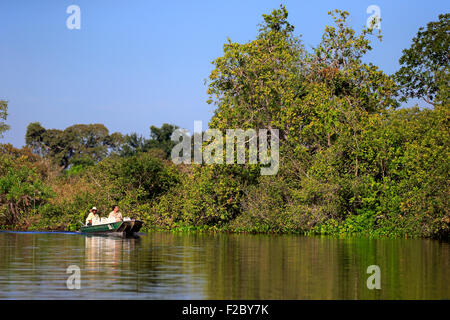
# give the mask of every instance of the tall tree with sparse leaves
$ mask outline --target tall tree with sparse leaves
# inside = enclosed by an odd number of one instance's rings
[[[8,109],[8,101],[4,100],[0,100],[0,138],[2,138],[4,132],[10,129],[10,126],[5,123],[6,120],[8,115],[7,111]]]

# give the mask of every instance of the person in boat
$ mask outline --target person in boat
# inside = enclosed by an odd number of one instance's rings
[[[119,210],[119,207],[116,205],[115,204],[112,208],[112,210],[109,214],[109,219],[115,219],[116,222],[122,221],[123,219],[122,214]]]
[[[89,210],[89,214],[87,218],[86,219],[86,225],[91,225],[95,222],[99,221],[100,219],[99,215],[97,213],[97,208],[94,206],[93,208]]]

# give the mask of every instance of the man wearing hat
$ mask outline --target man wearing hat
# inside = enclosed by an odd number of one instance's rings
[[[89,210],[89,214],[86,220],[86,224],[88,225],[92,225],[94,221],[97,221],[101,219],[97,213],[97,208],[94,206],[93,208]]]

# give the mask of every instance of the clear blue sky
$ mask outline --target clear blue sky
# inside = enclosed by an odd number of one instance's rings
[[[111,132],[138,133],[148,137],[150,125],[160,125],[165,122],[179,125],[192,131],[194,120],[203,120],[205,129],[212,115],[212,106],[208,105],[204,81],[212,69],[211,61],[222,54],[223,45],[228,37],[237,42],[246,42],[255,38],[263,14],[279,7],[281,0],[173,1],[52,0],[29,1],[23,0],[1,0],[0,5],[0,99],[9,99],[9,116],[7,122],[12,127],[1,142],[9,142],[18,147],[23,146],[26,127],[30,122],[39,121],[44,127],[62,129],[77,123],[104,123]],[[365,58],[392,75],[397,69],[402,49],[410,46],[412,37],[417,33],[419,27],[438,19],[438,15],[449,11],[450,1],[381,1],[377,0],[333,1],[320,0],[316,1],[289,0],[283,1],[289,12],[289,20],[295,27],[296,34],[301,34],[306,46],[316,46],[320,40],[325,25],[331,22],[327,12],[336,8],[350,11],[352,26],[359,31],[369,16],[365,11],[370,4],[378,5],[381,10],[383,42],[374,44],[374,50]],[[66,28],[67,6],[75,4],[81,8],[81,30],[70,30]]]

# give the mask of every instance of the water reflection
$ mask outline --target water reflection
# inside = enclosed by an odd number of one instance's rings
[[[85,287],[84,291],[90,291],[97,296],[108,297],[142,299],[140,298],[163,299],[186,299],[192,297],[198,299],[203,298],[204,283],[197,277],[199,281],[192,283],[192,274],[189,264],[184,264],[180,259],[189,254],[190,246],[179,246],[169,241],[151,241],[147,236],[143,241],[139,238],[135,239],[98,236],[86,236],[85,241],[84,261],[82,261]]]
[[[85,236],[84,255],[84,259],[81,261],[83,278],[82,282],[85,291],[90,291],[98,298],[98,294],[108,296],[110,291],[115,290],[110,294],[114,295],[123,291],[129,294],[133,292],[137,295],[139,294],[139,274],[134,267],[134,260],[133,253],[137,246],[139,239],[124,239],[116,237],[98,236]],[[137,284],[136,288],[133,284]]]
[[[130,261],[130,254],[135,248],[137,239],[126,239],[102,236],[86,236],[85,241],[85,264],[86,270],[94,271],[93,273],[97,272],[103,268],[108,268],[112,271],[119,272],[123,261]]]
[[[450,253],[450,244],[427,240],[395,240],[339,239],[290,236],[246,235],[223,235],[154,233],[143,235],[141,239],[127,239],[107,237],[59,234],[20,234],[0,232],[0,298],[5,299],[174,299],[414,299],[450,299],[449,281]],[[381,266],[381,290],[368,290],[366,284],[367,277],[366,268],[373,264]],[[68,290],[66,286],[67,275],[66,270],[69,265],[79,265],[81,272],[81,290]]]

